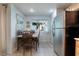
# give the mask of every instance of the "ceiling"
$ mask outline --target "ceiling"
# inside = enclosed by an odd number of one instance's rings
[[[68,3],[15,3],[15,6],[22,12],[24,12],[22,13],[26,16],[35,16],[42,15],[47,16],[51,14],[53,12],[50,12],[51,8],[53,10],[55,10],[55,8],[60,8],[64,9],[68,7],[70,4]],[[34,9],[32,10],[30,12],[30,9]],[[32,11],[34,12],[31,12]]]

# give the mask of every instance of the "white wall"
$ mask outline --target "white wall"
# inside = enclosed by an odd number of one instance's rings
[[[16,27],[17,29],[16,22],[17,24],[16,14],[17,14],[24,18],[24,15],[13,5],[11,5],[11,37],[13,45],[12,44],[13,48],[15,47],[16,39]]]
[[[18,14],[22,16],[23,18],[24,16],[13,4],[9,4],[7,10],[8,8],[7,13],[8,17],[7,18],[7,52],[10,54],[13,52],[14,48],[16,45],[16,22],[17,24],[16,14]]]

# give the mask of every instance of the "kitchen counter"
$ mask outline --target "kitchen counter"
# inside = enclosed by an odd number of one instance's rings
[[[79,38],[74,38],[75,40],[79,40]]]
[[[79,56],[79,38],[74,38],[76,43],[75,46],[75,55],[78,56]]]

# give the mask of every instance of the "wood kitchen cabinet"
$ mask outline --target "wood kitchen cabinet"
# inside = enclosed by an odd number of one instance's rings
[[[79,37],[79,11],[66,11],[66,15],[65,19],[66,23],[65,21],[66,26],[65,31],[65,55],[68,56],[75,56],[75,42],[74,38]]]

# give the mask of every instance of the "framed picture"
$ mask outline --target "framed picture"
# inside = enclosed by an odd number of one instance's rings
[[[18,14],[16,14],[17,26],[17,30],[23,30],[24,26],[24,18]]]

